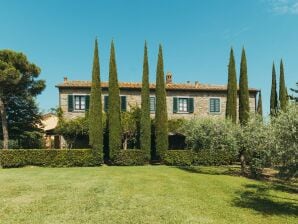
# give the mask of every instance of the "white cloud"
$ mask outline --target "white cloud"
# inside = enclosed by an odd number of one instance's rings
[[[270,7],[270,11],[275,12],[273,13],[284,15],[282,14],[287,14],[298,15],[298,0],[268,0]]]

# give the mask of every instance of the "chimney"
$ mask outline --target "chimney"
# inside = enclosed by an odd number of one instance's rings
[[[167,72],[166,77],[166,84],[172,84],[172,73],[171,72]]]
[[[64,80],[65,83],[66,81],[67,83],[68,79],[65,75]]]
[[[197,81],[195,81],[195,87],[198,88],[199,86],[199,82]]]

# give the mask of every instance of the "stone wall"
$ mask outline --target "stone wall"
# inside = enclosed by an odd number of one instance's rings
[[[215,91],[211,92],[195,91],[172,90],[167,92],[167,103],[168,117],[169,119],[176,118],[184,118],[189,119],[195,117],[225,117],[226,97],[226,92]],[[90,94],[90,89],[84,88],[72,88],[74,89],[66,88],[61,88],[59,91],[59,104],[63,111],[66,118],[70,119],[74,117],[80,116],[84,116],[84,112],[68,112],[68,94],[79,95],[85,95]],[[173,113],[173,97],[190,97],[194,98],[194,113]],[[120,95],[125,95],[127,98],[127,109],[133,106],[141,106],[141,90],[127,90],[123,89],[120,91]],[[220,113],[209,113],[209,98],[220,98]],[[251,92],[249,102],[250,100],[250,111],[255,113],[256,107],[256,97],[254,93]],[[103,90],[102,95],[102,105],[104,105],[103,99],[104,95],[108,95],[107,90]],[[150,95],[155,97],[154,91],[151,91]],[[154,117],[154,113],[151,113],[151,116]]]

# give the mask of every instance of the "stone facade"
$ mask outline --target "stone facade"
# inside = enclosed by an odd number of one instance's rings
[[[182,118],[189,119],[195,117],[218,117],[225,118],[226,96],[226,90],[224,86],[219,87],[215,88],[189,88],[183,83],[183,88],[178,85],[172,88],[167,88],[167,105],[168,117],[169,119],[178,118]],[[90,95],[90,87],[81,85],[75,85],[75,82],[71,85],[66,85],[62,84],[58,85],[59,91],[59,104],[63,111],[66,118],[69,119],[79,116],[84,116],[85,112],[83,111],[76,111],[68,112],[68,95]],[[133,87],[131,88],[127,85],[120,85],[120,95],[126,96],[127,110],[133,106],[141,106],[141,89]],[[178,112],[174,113],[173,108],[173,101],[174,97],[189,98],[193,98],[193,112],[190,113],[186,112]],[[250,89],[250,111],[255,113],[256,109],[256,97],[258,90],[254,89]],[[220,112],[210,112],[210,99],[213,98],[219,99],[220,105]],[[104,96],[108,94],[108,90],[106,87],[102,89],[102,101],[104,107]],[[154,88],[151,88],[150,92],[150,96],[155,96]],[[150,116],[154,117],[154,112],[152,112]]]

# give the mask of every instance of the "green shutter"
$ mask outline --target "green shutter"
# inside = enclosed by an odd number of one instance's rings
[[[216,101],[215,106],[215,110],[216,112],[220,112],[220,99],[216,99],[215,103]]]
[[[104,111],[107,112],[108,112],[108,96],[104,96]]]
[[[85,98],[85,111],[89,111],[90,100],[90,96],[88,95],[86,95]]]
[[[72,112],[74,108],[73,105],[74,107],[73,102],[73,95],[68,95],[68,112]]]
[[[178,111],[178,99],[179,98],[175,97],[173,99],[173,113],[177,113]]]
[[[189,98],[188,101],[188,111],[189,113],[193,113],[194,111],[194,98]]]
[[[126,103],[127,105],[126,100],[126,96],[121,96],[121,111],[124,112],[125,112],[127,108],[126,107]]]

